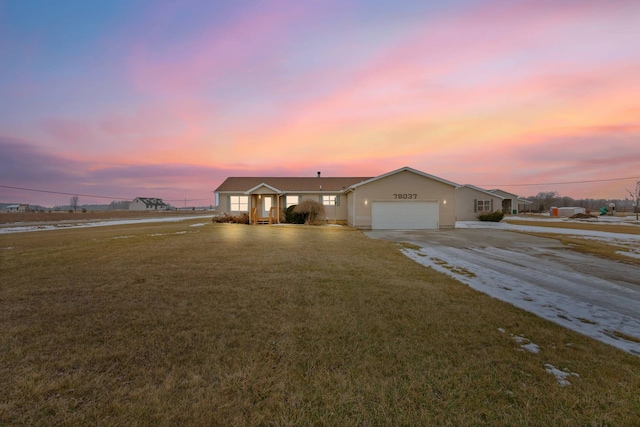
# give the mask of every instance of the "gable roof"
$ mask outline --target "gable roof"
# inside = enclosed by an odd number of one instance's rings
[[[500,189],[490,189],[492,190],[487,190],[491,193],[497,194],[498,192],[503,194],[507,196],[502,198],[519,198],[519,196],[513,193],[510,193]]]
[[[278,194],[282,194],[282,191],[268,184],[264,183],[261,183],[257,185],[246,191],[244,192],[248,194],[249,194],[253,192],[262,187],[268,188],[270,190]]]
[[[133,200],[139,200],[142,202],[147,206],[166,206],[166,204],[161,200],[163,199],[155,198],[151,198],[137,197]]]
[[[395,170],[379,176],[368,179],[350,186],[348,190],[353,190],[360,186],[365,185],[370,183],[387,177],[396,174],[406,171],[411,172],[424,177],[455,187],[460,186],[457,184],[443,179],[417,170],[406,166],[405,167]]]
[[[474,186],[470,184],[466,184],[458,187],[455,189],[468,188],[469,188],[476,191],[484,193],[493,197],[499,198],[500,199],[504,199],[504,197],[490,191]]]
[[[368,177],[270,177],[228,177],[215,191],[216,193],[225,192],[248,192],[264,185],[283,193],[292,192],[316,192],[320,191],[327,192],[341,192],[352,185],[371,178]]]

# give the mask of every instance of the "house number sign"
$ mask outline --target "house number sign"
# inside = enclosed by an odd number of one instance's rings
[[[405,193],[395,193],[394,195],[393,193],[394,199],[417,199],[417,194]]]

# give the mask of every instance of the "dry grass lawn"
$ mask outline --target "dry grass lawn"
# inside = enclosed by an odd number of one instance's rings
[[[640,425],[640,359],[567,330],[484,295],[408,259],[391,243],[368,239],[358,231],[328,227],[276,227],[221,224],[190,227],[203,220],[158,224],[145,224],[0,235],[0,425],[532,425]],[[571,385],[563,387],[545,369],[545,363],[580,374],[569,378]],[[524,336],[541,347],[538,355],[523,350],[510,334]]]

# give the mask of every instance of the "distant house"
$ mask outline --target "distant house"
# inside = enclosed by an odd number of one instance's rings
[[[29,205],[27,204],[14,204],[6,206],[6,211],[9,212],[29,212]]]
[[[129,205],[129,210],[136,211],[157,211],[168,210],[168,206],[159,198],[154,198],[136,197]]]

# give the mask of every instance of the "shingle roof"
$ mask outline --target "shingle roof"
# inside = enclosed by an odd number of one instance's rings
[[[147,206],[166,206],[166,204],[161,200],[163,199],[155,198],[137,197],[135,198],[141,201]]]
[[[372,178],[368,177],[266,177],[228,177],[214,192],[244,192],[261,184],[266,184],[279,190],[285,192],[318,191],[342,191],[350,186]]]

